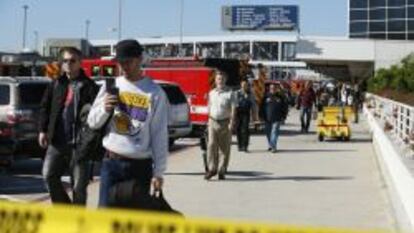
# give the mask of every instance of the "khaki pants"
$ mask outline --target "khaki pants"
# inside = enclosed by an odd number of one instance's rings
[[[221,174],[225,174],[228,166],[230,155],[231,137],[231,133],[229,129],[229,120],[217,121],[209,118],[208,131],[208,145],[207,150],[208,156],[209,170],[213,173],[217,173],[217,170]],[[218,169],[220,164],[220,171]]]

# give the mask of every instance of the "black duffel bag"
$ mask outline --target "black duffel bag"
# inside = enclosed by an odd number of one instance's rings
[[[171,206],[164,197],[162,190],[156,191],[155,195],[152,195],[145,191],[141,186],[138,181],[134,180],[129,180],[117,183],[111,187],[109,194],[108,201],[108,207],[141,210],[154,211],[168,213],[183,216],[183,214],[176,210],[171,207]]]

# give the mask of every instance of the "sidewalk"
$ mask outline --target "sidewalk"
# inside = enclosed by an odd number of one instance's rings
[[[363,229],[376,229],[395,230],[394,216],[386,192],[386,188],[379,172],[372,147],[367,125],[364,118],[358,125],[354,125],[351,142],[338,142],[334,141],[318,142],[316,134],[299,134],[298,115],[296,111],[292,111],[286,125],[281,128],[283,132],[279,142],[279,152],[275,154],[268,153],[264,135],[254,135],[251,139],[250,153],[237,152],[237,145],[232,145],[232,151],[229,172],[224,181],[218,181],[216,177],[209,181],[203,179],[204,171],[199,147],[192,147],[170,157],[165,184],[165,195],[173,207],[183,212],[186,216],[255,221],[288,224],[340,227]],[[92,193],[97,192],[98,183],[93,183],[90,188]],[[96,206],[96,199],[92,194],[89,206]]]

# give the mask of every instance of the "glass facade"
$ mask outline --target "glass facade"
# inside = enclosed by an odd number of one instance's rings
[[[378,39],[401,40],[412,40],[414,33],[414,0],[349,0],[349,38],[369,38]]]
[[[207,58],[220,58],[221,56],[221,43],[217,42],[213,42],[209,43],[197,43],[196,46],[197,55],[200,57]]]
[[[282,61],[293,61],[295,60],[296,50],[296,43],[292,42],[283,42],[282,45]]]
[[[248,42],[225,42],[224,51],[225,58],[232,58],[239,59],[243,58],[244,55],[249,55],[250,53],[250,43]]]
[[[278,42],[253,42],[253,60],[267,61],[278,60]]]

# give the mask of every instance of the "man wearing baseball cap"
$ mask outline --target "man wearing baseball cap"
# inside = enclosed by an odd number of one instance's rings
[[[107,83],[102,86],[88,116],[88,123],[91,128],[98,129],[106,125],[106,133],[103,139],[103,145],[107,152],[102,162],[99,201],[99,206],[103,207],[108,206],[108,197],[111,189],[115,184],[129,180],[134,180],[146,191],[161,189],[163,184],[163,175],[165,171],[168,151],[168,132],[167,128],[168,118],[168,108],[166,95],[160,87],[148,77],[143,76],[140,67],[143,59],[142,55],[143,49],[137,40],[121,40],[116,46],[116,55],[115,59],[123,71],[124,75],[116,78],[114,87],[106,87]]]

